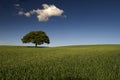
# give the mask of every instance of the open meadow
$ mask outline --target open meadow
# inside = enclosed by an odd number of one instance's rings
[[[90,45],[88,46],[74,46],[58,47],[42,48],[15,46],[0,46],[0,80],[120,80],[120,45]]]

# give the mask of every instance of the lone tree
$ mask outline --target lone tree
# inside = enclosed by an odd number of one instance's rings
[[[36,48],[38,44],[39,45],[46,43],[49,44],[50,42],[49,38],[44,31],[34,31],[30,32],[24,36],[23,37],[22,39],[21,39],[23,43],[31,43],[35,44],[35,46]]]

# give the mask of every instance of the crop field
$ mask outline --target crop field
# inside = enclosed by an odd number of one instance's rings
[[[120,45],[90,45],[88,46],[72,46],[56,47],[42,48],[15,46],[0,46],[0,80],[120,80]]]

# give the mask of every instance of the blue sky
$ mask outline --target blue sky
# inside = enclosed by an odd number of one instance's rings
[[[27,33],[31,31],[38,30],[42,30],[46,32],[49,37],[51,42],[49,46],[53,46],[70,45],[74,45],[93,44],[120,44],[120,1],[118,0],[0,0],[0,45],[32,45],[30,44],[24,44],[21,42],[21,38]],[[24,16],[26,15],[20,15],[17,13],[21,10],[19,9],[23,9],[24,12],[28,12],[32,10],[43,9],[42,4],[54,5],[58,8],[64,11],[60,16],[54,16],[49,18],[49,20],[45,21],[39,21],[37,17],[37,15],[32,15],[29,17]],[[17,4],[19,6],[14,6]]]

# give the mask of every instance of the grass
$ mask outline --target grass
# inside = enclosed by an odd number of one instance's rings
[[[0,46],[0,80],[120,80],[120,45],[94,45],[92,46],[68,46],[64,47],[48,48],[39,48],[29,47],[9,46]]]

